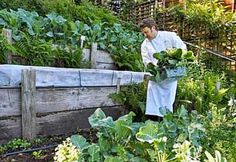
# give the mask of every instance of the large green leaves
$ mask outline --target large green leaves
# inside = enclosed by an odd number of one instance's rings
[[[90,161],[88,162],[100,162],[101,161],[101,157],[100,148],[98,144],[92,144],[88,147],[88,151],[89,155],[90,155],[88,160]]]
[[[89,117],[89,122],[92,127],[96,128],[105,127],[112,128],[114,126],[114,122],[112,118],[110,117],[106,117],[105,113],[99,108],[100,109],[97,109],[94,113],[94,114]]]
[[[184,76],[186,76],[186,67],[188,67],[188,65],[193,63],[195,60],[195,58],[192,52],[180,49],[168,49],[168,50],[155,53],[153,55],[154,58],[157,59],[157,63],[156,64],[150,63],[147,66],[146,71],[151,73],[150,81],[151,80],[156,82],[160,82],[164,80],[165,79],[178,79]]]
[[[71,139],[72,144],[76,146],[79,150],[83,151],[83,150],[88,148],[89,144],[83,136],[79,135],[73,135],[72,134]]]
[[[134,116],[134,114],[135,113],[131,112],[127,115],[123,116],[116,121],[114,127],[114,128],[116,132],[116,136],[117,140],[125,140],[125,142],[128,142],[128,140],[132,135],[132,116]]]
[[[139,131],[136,135],[136,137],[139,141],[144,142],[153,143],[153,142],[158,140],[161,136],[162,138],[163,132],[159,132],[158,123],[154,122],[147,122],[145,126],[141,127]]]

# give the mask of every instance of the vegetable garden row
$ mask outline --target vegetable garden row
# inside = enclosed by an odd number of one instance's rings
[[[20,137],[21,119],[19,115],[22,110],[23,99],[19,96],[24,86],[21,76],[22,70],[30,67],[36,70],[36,76],[43,84],[48,83],[55,86],[49,89],[38,86],[36,81],[36,93],[32,92],[33,88],[23,95],[35,94],[36,110],[40,110],[36,116],[36,126],[31,128],[35,128],[38,135],[71,134],[55,145],[56,149],[52,151],[50,161],[70,162],[75,161],[105,162],[128,161],[142,162],[171,161],[175,162],[188,161],[207,161],[211,162],[224,161],[235,162],[236,138],[236,73],[222,67],[222,63],[210,64],[212,58],[201,50],[199,56],[195,50],[184,53],[179,57],[192,60],[193,64],[185,64],[187,71],[187,76],[181,78],[178,82],[177,94],[174,109],[174,113],[166,112],[163,120],[159,122],[148,120],[144,114],[147,88],[147,80],[143,80],[143,71],[148,70],[152,74],[152,67],[145,69],[140,56],[140,47],[143,37],[135,26],[131,24],[122,22],[106,10],[95,6],[85,0],[77,4],[69,0],[56,0],[32,1],[32,4],[24,2],[18,0],[11,4],[4,0],[0,7],[5,9],[0,10],[0,30],[8,29],[12,31],[12,42],[7,41],[5,35],[0,35],[0,63],[6,63],[8,54],[12,55],[12,65],[0,65],[0,83],[4,83],[0,90],[0,100],[5,101],[12,100],[7,107],[1,103],[0,110],[6,111],[5,116],[1,116],[0,120],[4,120],[6,125],[11,121],[11,126],[5,130],[0,129],[4,134],[10,130]],[[97,42],[97,48],[110,54],[118,70],[123,73],[122,78],[132,84],[123,86],[122,79],[117,79],[118,71],[91,69],[81,69],[92,67],[94,59],[85,60],[84,54],[85,48],[92,48],[93,42]],[[6,155],[10,149],[19,147],[26,149],[31,147],[18,140],[14,139],[0,146],[0,153]],[[88,122],[92,128],[95,138],[92,140],[80,132],[74,132],[76,127],[88,126]],[[6,83],[11,83],[8,76],[13,73],[17,74],[16,80],[22,84],[15,89],[7,89]],[[49,153],[38,150],[32,154],[34,160],[42,159]],[[110,88],[98,87],[99,82],[113,83]],[[81,82],[85,83],[89,78],[93,82],[87,88],[81,87]],[[77,85],[72,89],[68,89],[67,78]],[[7,71],[5,67],[20,67],[17,72]],[[117,109],[110,111],[109,106],[122,106],[122,112]],[[140,80],[137,85],[133,83],[131,77],[139,74],[136,79]],[[176,62],[163,59],[163,62],[176,66]],[[79,104],[85,102],[91,105],[85,109],[81,109],[84,105]],[[86,74],[83,80],[77,81],[81,73]],[[9,115],[10,109],[18,114]],[[62,119],[65,122],[59,122],[53,119]],[[6,157],[1,157],[0,160],[7,161]],[[107,75],[97,75],[103,71]],[[126,114],[121,116],[124,107]],[[156,56],[159,60],[163,53]],[[11,106],[17,104],[17,110]],[[40,136],[30,142],[35,142]],[[198,62],[193,58],[198,57]],[[182,13],[176,12],[176,16]],[[96,58],[100,56],[98,51]],[[49,121],[42,125],[43,121]],[[51,117],[59,115],[58,118]],[[46,91],[52,95],[47,95]],[[31,106],[27,106],[29,111]],[[53,125],[50,120],[54,120]],[[72,125],[67,121],[72,121]]]

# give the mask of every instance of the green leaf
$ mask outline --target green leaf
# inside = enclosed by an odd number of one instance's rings
[[[182,58],[187,60],[190,61],[194,61],[195,59],[195,57],[192,51],[184,51],[184,53],[182,57]]]
[[[71,141],[73,145],[75,145],[78,149],[82,150],[86,149],[89,145],[89,144],[83,136],[79,135],[72,135],[71,137]]]
[[[182,54],[182,49],[178,48],[179,49],[172,49],[167,52],[169,56],[173,57],[171,58],[177,58],[175,59],[181,60]]]
[[[113,141],[111,140],[106,140],[108,139],[102,136],[100,136],[98,140],[99,146],[100,146],[100,150],[103,152],[107,152],[111,150],[112,144]]]
[[[132,158],[128,161],[131,162],[148,162],[148,161],[140,157],[135,157],[133,158]]]
[[[176,63],[179,61],[172,59],[167,61],[169,62],[168,63],[172,65],[178,64]]]
[[[185,133],[181,133],[178,135],[177,142],[183,143],[186,139],[187,140],[188,135]]]
[[[184,118],[188,117],[188,111],[183,107],[185,106],[181,106],[181,107],[182,108],[178,109],[178,113],[179,117]]]
[[[105,156],[105,161],[103,162],[122,162],[122,159],[120,157],[114,156],[116,157],[108,156],[106,158]]]
[[[136,135],[137,140],[142,141],[140,142],[145,142],[152,143],[160,138],[163,134],[163,132],[158,132],[158,123],[154,122],[147,122],[147,124],[139,129],[139,131]]]
[[[97,144],[93,144],[88,147],[88,152],[90,156],[89,158],[89,162],[100,162],[101,160],[100,149],[98,145]]]
[[[2,26],[6,26],[7,24],[6,20],[5,22],[1,17],[0,19],[0,25]]]
[[[105,113],[99,108],[89,117],[89,122],[92,127],[111,127],[111,129],[114,125],[114,122],[112,118],[111,117],[107,117],[106,119]]]
[[[130,112],[130,113],[121,117],[116,121],[115,120],[115,124],[114,128],[116,131],[116,135],[119,140],[125,140],[129,137],[132,136],[132,126],[131,128],[132,122],[132,117],[136,115],[132,112]]]
[[[208,161],[209,162],[216,162],[213,156],[207,151],[204,152],[207,157]]]
[[[164,59],[163,58],[163,57],[162,53],[154,53],[153,56],[155,58],[158,60]]]

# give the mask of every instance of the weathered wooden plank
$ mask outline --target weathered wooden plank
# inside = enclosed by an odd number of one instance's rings
[[[112,84],[113,76],[113,72],[112,70],[108,70],[92,69],[83,69],[85,70],[80,70],[81,82],[81,86],[106,86],[104,85],[109,86],[113,85]]]
[[[114,71],[113,81],[112,85],[117,85],[117,80],[119,76],[120,78],[120,85],[124,85],[131,84],[132,79],[131,72],[129,71],[121,71],[123,72],[119,71]]]
[[[97,108],[92,108],[94,109],[89,109],[63,112],[50,114],[45,116],[43,116],[36,118],[36,135],[38,136],[59,135],[63,134],[74,133],[77,129],[81,128],[79,129],[89,128],[90,126],[88,121],[88,117],[92,114],[93,114],[96,109]],[[3,144],[14,138],[21,138],[22,131],[21,130],[21,118],[19,117],[9,117],[9,119],[4,119],[0,120],[0,144]],[[112,116],[114,120],[123,115],[126,113],[126,110],[121,107],[117,106],[119,107],[112,107],[102,108],[103,112],[104,111],[107,116]]]
[[[83,69],[61,68],[46,67],[28,66],[22,66],[16,65],[12,66],[6,65],[0,65],[0,72],[1,72],[6,75],[10,78],[10,86],[19,86],[20,82],[21,82],[20,77],[21,79],[21,70],[23,69],[27,69],[32,68],[36,70],[37,77],[36,78],[36,86],[115,86],[117,82],[117,78],[116,77],[117,73],[122,73],[121,84],[121,85],[125,85],[130,84],[134,81],[132,81],[132,76],[130,75],[134,72],[128,71],[119,71],[100,69]],[[140,74],[136,74],[142,76],[145,74],[141,72],[137,72]]]
[[[35,128],[36,108],[36,98],[35,100],[36,94],[36,86],[35,88],[36,82],[36,74],[35,70],[31,69],[25,69],[23,70],[22,71],[22,76],[21,95],[21,99],[22,107],[21,105],[22,121],[22,137],[28,139],[32,139],[36,137]]]
[[[37,89],[36,98],[36,113],[47,113],[52,112],[69,110],[84,109],[88,108],[97,107],[113,106],[118,104],[112,102],[108,95],[116,92],[116,87],[82,87],[78,88],[55,88],[41,89]],[[0,117],[12,116],[21,115],[20,104],[21,106],[20,95],[20,90],[16,89],[0,89]]]
[[[81,85],[80,80],[80,74],[78,69],[62,68],[36,68],[36,86],[42,86],[40,87],[47,86],[79,86]]]
[[[91,60],[90,58],[91,62],[91,67],[92,69],[96,69],[96,65],[97,53],[97,43],[92,43],[91,52]]]
[[[8,43],[12,44],[12,30],[11,29],[7,29],[3,28],[2,31],[3,35],[6,39],[8,42]],[[12,63],[12,53],[8,52],[7,53],[7,63],[10,64]]]
[[[112,58],[110,53],[100,50],[97,51],[97,55],[96,62],[99,63],[107,63],[114,64],[114,62]]]
[[[108,69],[115,70],[118,68],[114,65],[116,64],[108,63],[97,62],[96,67],[98,69]]]
[[[82,54],[83,52],[83,59],[87,61],[90,61],[90,49],[83,49]]]
[[[20,96],[20,89],[0,89],[0,117],[9,116],[19,116],[21,113],[21,108],[20,110],[21,105]]]
[[[131,81],[132,85],[134,83],[140,83],[144,81],[144,76],[146,75],[150,75],[150,73],[144,73],[136,72],[132,72],[131,75]]]
[[[8,75],[0,71],[0,86],[9,86],[10,84],[10,80],[9,76],[6,76]]]
[[[39,89],[37,90],[36,101],[36,109],[37,113],[45,113],[62,111],[84,109],[98,107],[106,107],[118,105],[118,104],[113,102],[108,96],[109,94],[117,92],[116,91],[116,87],[81,87],[79,88],[75,88],[61,89],[63,88],[57,89]]]
[[[72,133],[76,132],[76,130],[80,128],[80,129],[89,128],[90,126],[88,121],[88,117],[92,114],[93,114],[96,109],[85,109],[87,110],[82,110],[66,112],[63,112],[40,117],[41,118],[37,118],[36,122],[38,123],[36,124],[37,130],[37,134],[43,136],[54,135],[58,135]],[[107,116],[111,116],[115,119],[124,114],[124,109],[119,107],[112,107],[108,108],[102,108],[102,109],[106,114]]]
[[[41,89],[37,89],[36,98],[36,113],[45,113],[61,111],[70,110],[83,109],[97,107],[102,107],[118,105],[111,100],[108,95],[116,92],[116,87],[82,87],[78,88],[55,88]],[[0,89],[0,117],[12,116],[21,115],[20,104],[21,106],[20,95],[20,90],[14,89]]]
[[[12,118],[1,120],[0,121],[0,144],[2,144],[6,143],[11,139],[16,138],[20,138],[22,133],[21,132],[21,118],[19,117],[10,117]]]
[[[0,70],[3,74],[7,75],[10,79],[10,86],[19,86],[19,84],[21,80],[21,70],[27,68],[27,66],[16,65],[10,64],[3,65],[5,64],[1,65],[0,66]]]
[[[94,51],[92,52],[96,52],[96,59],[94,55],[92,58],[90,51],[92,50],[88,49],[83,49],[83,56],[84,60],[88,61],[92,61],[91,58],[95,59],[93,63],[94,63],[94,68],[99,69],[117,69],[117,67],[116,67],[114,62],[111,56],[111,54],[105,51],[99,50]],[[95,65],[96,63],[96,67]]]

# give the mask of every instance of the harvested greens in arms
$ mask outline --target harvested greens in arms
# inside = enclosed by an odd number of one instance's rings
[[[146,71],[150,73],[151,75],[149,79],[158,83],[166,79],[176,79],[186,76],[186,69],[188,65],[194,63],[195,59],[195,57],[192,51],[190,51],[179,49],[168,49],[168,50],[153,54],[153,57],[158,60],[156,65],[152,64],[154,63],[149,63],[146,68]]]

